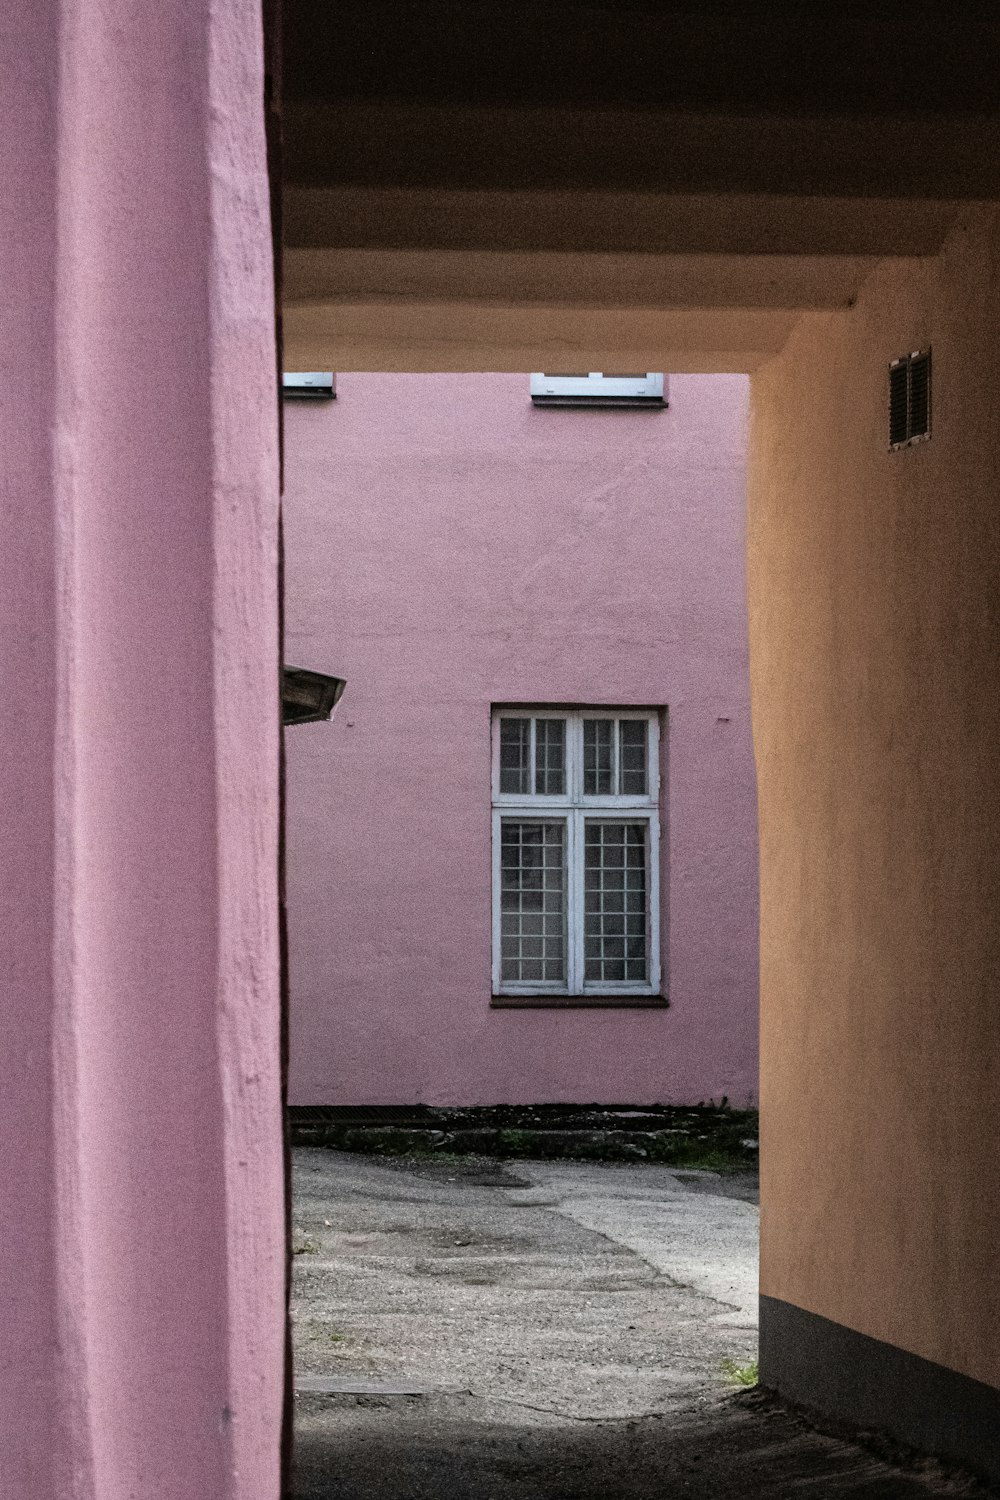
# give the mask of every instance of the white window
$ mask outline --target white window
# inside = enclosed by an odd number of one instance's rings
[[[659,715],[635,710],[501,709],[493,717],[493,990],[496,995],[650,997],[660,993],[659,910]]]

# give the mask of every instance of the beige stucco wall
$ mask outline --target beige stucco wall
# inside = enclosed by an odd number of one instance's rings
[[[936,259],[876,269],[851,310],[804,317],[782,353],[753,376],[749,538],[752,690],[760,790],[762,897],[762,1063],[763,1169],[762,1292],[1000,1387],[1000,1152],[1000,995],[998,991],[998,846],[1000,842],[1000,723],[998,593],[1000,554],[1000,397],[996,376],[1000,307],[1000,216],[978,208],[967,214]],[[896,455],[886,451],[887,366],[891,357],[933,345],[933,440]]]

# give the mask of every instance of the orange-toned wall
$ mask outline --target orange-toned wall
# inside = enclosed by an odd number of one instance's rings
[[[760,797],[762,908],[762,1292],[985,1382],[1000,1387],[1000,1251],[1000,952],[1000,395],[996,376],[1000,310],[1000,214],[974,208],[958,225],[938,258],[878,267],[849,311],[804,317],[782,352],[753,376],[749,532],[752,695]],[[887,451],[887,365],[894,356],[933,346],[932,441],[894,455]]]

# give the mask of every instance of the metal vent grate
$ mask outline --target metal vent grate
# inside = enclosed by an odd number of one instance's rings
[[[909,437],[911,441],[929,436],[930,414],[930,353],[912,355],[909,366],[910,382],[910,408]]]
[[[913,352],[892,362],[889,368],[889,448],[893,451],[930,438],[931,360],[930,350]]]

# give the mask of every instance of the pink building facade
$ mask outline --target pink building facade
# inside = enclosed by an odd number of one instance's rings
[[[260,16],[243,4],[188,0],[149,9],[43,1],[8,9],[0,58],[3,96],[17,125],[0,144],[3,398],[0,402],[5,536],[0,612],[6,740],[0,763],[0,955],[3,1357],[0,1361],[0,1492],[6,1500],[269,1500],[278,1493],[285,1255],[279,1050],[277,607],[278,456],[272,276]]]
[[[319,1105],[753,1101],[757,1092],[757,842],[755,776],[749,724],[745,578],[746,377],[674,376],[666,411],[564,410],[532,407],[526,375],[340,375],[336,403],[286,404],[286,658],[348,679],[334,722],[300,727],[287,744],[292,1104]],[[541,938],[510,943],[501,824],[538,816],[558,841],[578,839],[553,904],[571,908],[567,928],[536,963]],[[626,825],[647,851],[638,905],[645,903],[645,960],[625,968],[612,935],[598,966],[590,906],[615,897],[590,897],[593,829],[610,842]],[[535,721],[535,755],[523,788],[538,789],[546,722],[558,731],[556,796],[522,805],[491,771],[491,721],[501,707]],[[649,763],[623,803],[586,797],[598,737],[639,739]]]

